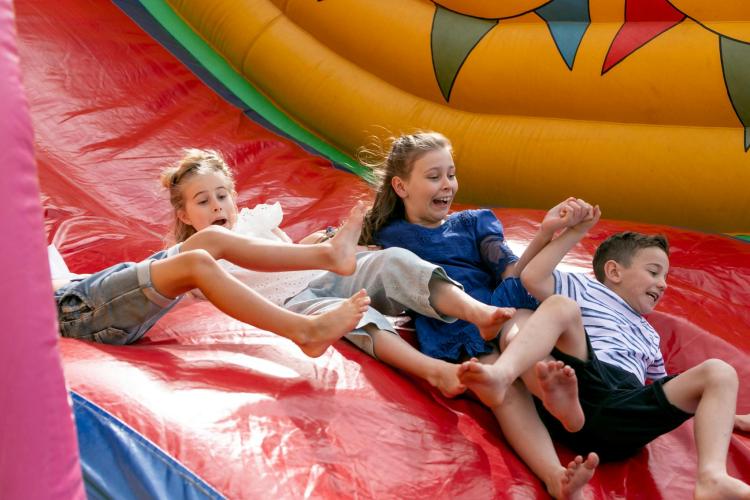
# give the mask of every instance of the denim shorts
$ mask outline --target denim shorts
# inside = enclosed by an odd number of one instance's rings
[[[117,264],[80,280],[74,280],[55,291],[60,334],[64,337],[76,338],[109,344],[128,344],[138,340],[165,314],[180,300],[181,296],[171,299],[160,294],[154,289],[151,279],[150,268],[151,262],[166,257],[166,252],[160,252],[139,263],[128,262]]]

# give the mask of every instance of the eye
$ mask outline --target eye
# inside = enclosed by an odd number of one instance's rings
[[[208,200],[203,199],[205,200],[200,200],[196,203],[199,205],[206,205],[208,201]]]
[[[227,196],[226,194],[221,194],[217,196],[219,200],[223,200],[228,197]]]
[[[456,174],[454,173],[450,174],[448,174],[448,178],[450,179],[454,179],[456,178]]]

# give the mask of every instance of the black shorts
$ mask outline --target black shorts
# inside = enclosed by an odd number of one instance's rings
[[[535,400],[540,416],[554,438],[570,447],[577,453],[585,456],[588,452],[595,451],[603,461],[619,460],[631,456],[657,437],[673,430],[693,416],[671,404],[664,393],[663,384],[675,376],[665,377],[649,385],[643,385],[631,372],[597,359],[587,336],[589,360],[585,362],[554,349],[551,356],[575,369],[578,381],[579,399],[585,415],[585,426],[576,433],[568,433],[561,424],[545,410],[539,400]]]

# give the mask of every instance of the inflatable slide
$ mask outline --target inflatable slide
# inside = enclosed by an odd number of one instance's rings
[[[72,271],[86,273],[120,261],[138,260],[164,247],[171,220],[168,199],[157,182],[160,169],[179,158],[184,147],[218,148],[236,168],[240,206],[280,201],[286,211],[282,228],[296,240],[318,228],[338,224],[356,200],[372,198],[366,171],[355,162],[356,149],[371,138],[419,128],[440,129],[454,140],[464,201],[495,207],[512,247],[520,252],[531,239],[546,206],[572,193],[602,204],[605,217],[563,262],[566,269],[588,270],[594,248],[608,233],[628,229],[666,234],[672,247],[669,292],[649,319],[660,333],[668,372],[678,372],[712,356],[731,362],[741,378],[738,412],[750,412],[750,244],[726,234],[750,232],[747,191],[748,60],[745,43],[748,14],[739,0],[705,4],[687,1],[556,1],[471,2],[291,0],[195,1],[3,1],[3,63],[20,70],[33,132],[39,191],[3,185],[3,194],[30,219],[9,218],[7,232],[34,244],[15,245],[17,238],[3,239],[12,318],[0,331],[0,363],[8,386],[1,391],[0,498],[52,498],[94,498],[509,498],[547,498],[543,485],[513,453],[489,410],[469,398],[446,399],[428,385],[376,361],[342,339],[317,359],[307,358],[292,342],[230,319],[205,302],[182,303],[133,346],[112,346],[54,337],[52,302],[44,296],[43,236],[58,247]],[[696,463],[691,421],[626,461],[601,465],[585,492],[590,498],[692,498]],[[734,433],[727,463],[731,474],[750,482],[750,435]],[[14,168],[33,176],[31,137],[6,134]],[[20,85],[11,81],[4,107],[18,129],[14,113],[26,109]],[[67,407],[60,372],[65,376],[71,408]],[[566,462],[573,453],[559,445],[559,457]]]

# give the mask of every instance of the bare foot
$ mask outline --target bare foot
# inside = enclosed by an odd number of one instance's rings
[[[567,468],[563,469],[558,477],[558,483],[548,489],[548,491],[552,497],[559,499],[570,500],[583,500],[583,488],[592,478],[599,463],[599,458],[597,454],[592,452],[588,454],[585,460],[579,455],[572,461],[568,464]]]
[[[585,417],[578,398],[577,378],[574,370],[561,361],[551,360],[539,361],[535,366],[535,371],[542,392],[541,397],[544,406],[554,417],[560,421],[568,432],[577,432],[582,428],[585,422]]]
[[[476,358],[472,359],[461,364],[459,368],[458,379],[471,391],[487,406],[492,409],[496,408],[502,404],[505,394],[513,379],[502,371],[496,364],[490,365],[481,364]]]
[[[750,432],[750,414],[745,414],[741,415],[736,415],[734,425],[735,430],[739,430],[745,432]]]
[[[351,275],[356,270],[356,260],[357,246],[361,231],[365,213],[365,208],[364,203],[359,201],[351,210],[348,218],[344,224],[338,229],[333,237],[328,241],[321,244],[330,246],[331,252],[331,265],[330,270],[336,273],[344,275]]]
[[[712,475],[703,474],[698,477],[693,497],[697,500],[719,500],[742,499],[750,499],[750,486],[738,479],[732,477],[726,474]]]
[[[478,329],[483,339],[488,341],[497,337],[503,324],[515,314],[515,308],[501,308],[483,304],[478,307],[474,308],[470,316],[467,320],[474,324]]]
[[[431,374],[427,376],[427,380],[430,384],[441,392],[446,398],[453,398],[463,393],[467,390],[466,386],[462,384],[458,377],[459,365],[435,359],[435,369]]]
[[[370,299],[364,289],[356,293],[333,309],[317,315],[306,317],[310,324],[307,329],[296,342],[302,351],[310,357],[320,357],[331,344],[355,328],[370,304]]]

